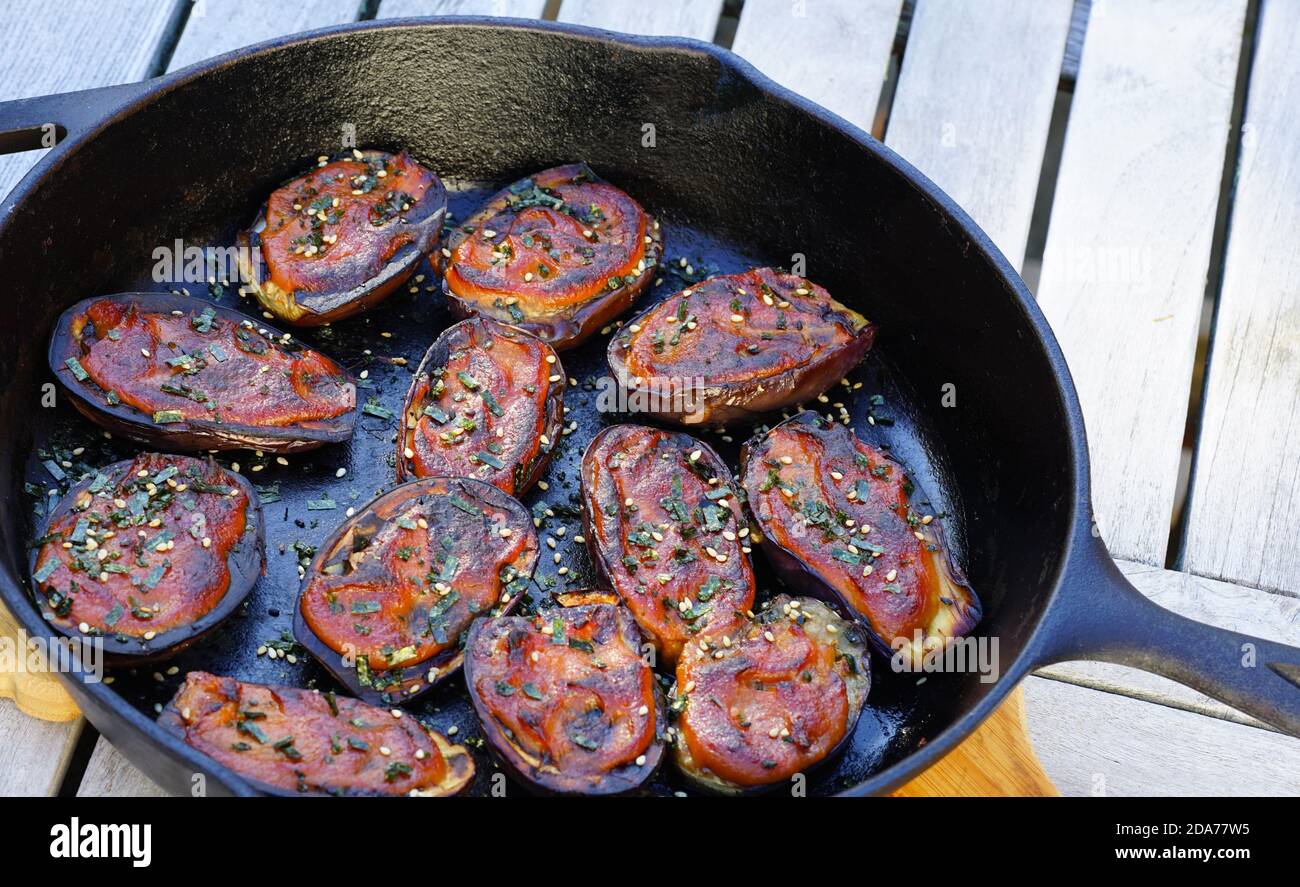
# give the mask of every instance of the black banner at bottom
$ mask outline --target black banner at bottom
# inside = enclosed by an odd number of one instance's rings
[[[332,877],[386,859],[418,859],[427,851],[460,855],[485,852],[498,861],[504,848],[542,850],[540,862],[562,847],[584,859],[601,852],[668,853],[675,862],[708,852],[716,843],[698,838],[724,830],[734,840],[725,865],[734,867],[738,850],[752,849],[761,861],[772,840],[846,864],[917,866],[917,871],[1003,864],[996,860],[1045,861],[1070,873],[1098,868],[1182,868],[1195,865],[1226,872],[1261,862],[1280,863],[1294,844],[1289,813],[1280,799],[1087,799],[1067,800],[895,799],[876,802],[781,804],[718,799],[705,811],[690,803],[635,804],[611,799],[600,803],[621,805],[618,817],[568,804],[563,813],[505,808],[491,800],[433,805],[439,809],[381,811],[373,802],[364,809],[335,800],[213,799],[192,800],[183,807],[153,799],[2,799],[0,806],[9,825],[8,855],[13,863],[51,863],[63,870],[90,867],[193,873],[195,861],[216,852],[221,864],[272,863],[283,853],[296,876],[317,867]],[[552,856],[546,867],[567,864]]]

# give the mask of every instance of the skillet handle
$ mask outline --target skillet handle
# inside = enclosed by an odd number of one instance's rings
[[[1136,667],[1182,683],[1292,735],[1300,738],[1300,649],[1194,621],[1157,605],[1129,583],[1107,552],[1101,540],[1093,536],[1074,557],[1051,611],[1036,660],[1039,665],[1072,660],[1096,660]]]
[[[146,81],[59,94],[0,102],[0,155],[57,146],[70,134],[79,134],[90,129],[128,101],[146,91],[150,84]]]

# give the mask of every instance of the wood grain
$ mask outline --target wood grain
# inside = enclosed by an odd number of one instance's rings
[[[1203,420],[1194,464],[1183,567],[1197,573],[1300,596],[1300,391],[1300,114],[1300,67],[1300,3],[1263,4],[1245,112],[1240,158],[1215,334],[1211,348]]]
[[[1053,680],[1031,676],[1023,685],[1030,737],[1045,771],[1065,796],[1242,796],[1300,796],[1300,741],[1273,732]]]
[[[77,790],[78,797],[162,797],[168,794],[155,784],[101,736],[97,741]]]
[[[41,0],[8,0],[0,10],[0,101],[137,81],[151,75],[160,59],[160,50],[178,22],[184,0],[120,0],[108,15],[101,0],[70,0],[56,4]],[[33,151],[0,157],[0,196],[5,195],[45,152]]]
[[[798,7],[789,0],[748,0],[743,7],[731,49],[778,82],[808,98],[863,129],[870,131],[883,88],[903,0],[809,0]]]
[[[284,35],[356,20],[362,9],[361,0],[308,0],[287,4],[268,3],[263,0],[198,0],[194,5],[168,66],[168,70],[175,70],[228,51]]]
[[[1060,794],[1043,769],[1033,749],[1027,731],[1022,688],[1016,688],[996,711],[953,751],[893,794],[897,797],[922,797],[1055,796]]]
[[[72,754],[84,725],[84,720],[57,723],[35,719],[20,712],[10,699],[0,699],[0,758],[4,758],[0,770],[0,796],[50,796],[58,791]]]
[[[1090,444],[1094,509],[1104,538],[1114,556],[1162,567],[1166,553],[1193,362],[1244,23],[1246,0],[1150,0],[1139,3],[1108,3],[1093,9],[1075,91],[1048,232],[1038,298],[1067,357],[1080,396]]]
[[[965,208],[1017,269],[1023,261],[1072,11],[1072,0],[1047,0],[1028,4],[1015,0],[989,0],[953,2],[921,0],[916,7],[885,139],[886,143],[915,165]]]
[[[689,37],[706,41],[712,41],[722,10],[723,0],[656,0],[652,2],[610,2],[606,0],[562,0],[557,20],[635,34]]]
[[[540,18],[546,6],[546,0],[381,0],[377,18],[386,18],[443,15],[484,15],[526,18]]]

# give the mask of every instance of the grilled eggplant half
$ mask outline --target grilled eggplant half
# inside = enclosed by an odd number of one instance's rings
[[[744,520],[738,490],[724,462],[708,446],[687,435],[642,426],[620,425],[607,428],[592,441],[583,457],[581,478],[586,541],[603,581],[617,592],[665,663],[671,667],[687,640],[716,625],[732,623],[752,607],[755,585],[747,549],[748,528]]]
[[[623,326],[608,344],[609,365],[629,404],[659,419],[687,425],[724,425],[797,404],[825,392],[862,359],[875,339],[876,326],[832,298],[826,290],[806,279],[769,268],[760,268],[737,274],[712,277],[664,300]]]
[[[900,464],[856,438],[850,429],[806,411],[747,442],[742,451],[742,474],[750,509],[770,544],[763,545],[766,555],[788,584],[835,603],[865,625],[886,655],[900,655],[905,663],[918,664],[925,653],[943,644],[945,639],[965,635],[979,622],[981,611],[978,599],[945,550],[941,528],[932,515],[912,508],[914,485]]]
[[[131,439],[168,450],[195,451],[249,448],[279,453],[306,450],[351,438],[355,423],[355,384],[345,371],[328,357],[238,312],[199,299],[164,293],[127,293],[82,300],[60,316],[49,349],[49,367],[72,396],[74,406],[91,421]]]
[[[397,477],[464,476],[486,481],[515,496],[527,490],[541,475],[563,428],[564,370],[552,348],[534,336],[483,317],[473,317],[451,326],[437,338],[419,365],[403,406],[403,432],[398,439]]]
[[[474,762],[469,752],[407,714],[395,718],[392,712],[350,698],[293,687],[262,685],[197,671],[191,672],[157,720],[162,727],[202,753],[255,783],[262,790],[272,795],[395,796],[443,797],[461,792],[474,778]]]
[[[605,795],[631,792],[648,782],[662,760],[666,710],[654,676],[642,655],[642,637],[631,614],[617,603],[588,603],[544,609],[536,616],[476,620],[466,643],[465,675],[470,697],[492,748],[508,770],[529,787],[548,794]]]
[[[438,176],[403,151],[395,155],[380,150],[355,150],[335,159],[320,158],[316,167],[272,192],[250,227],[238,236],[241,271],[265,309],[291,325],[314,326],[346,318],[384,299],[411,276],[417,264],[436,245],[446,213],[446,191]]]
[[[769,790],[831,758],[852,736],[870,687],[869,652],[863,630],[819,600],[778,595],[758,616],[722,630],[715,630],[688,644],[677,666],[672,705],[677,720],[674,730],[674,760],[684,776],[701,788],[729,795]]]
[[[415,698],[461,667],[463,635],[477,616],[506,614],[518,603],[532,574],[539,551],[530,513],[517,501],[491,485],[471,479],[437,477],[405,483],[374,500],[338,528],[320,547],[304,578],[294,629],[297,640],[358,697],[378,704],[399,704]]]
[[[572,348],[630,307],[652,282],[663,251],[659,225],[627,194],[596,176],[584,163],[554,167],[516,182],[499,192],[468,220],[453,229],[441,254],[445,292],[452,307],[462,315],[479,313],[529,331],[560,349]]]
[[[33,588],[46,621],[69,637],[104,637],[106,655],[115,664],[147,662],[172,656],[213,630],[243,602],[261,574],[264,556],[263,525],[256,492],[244,478],[211,462],[178,455],[142,454],[133,459],[110,464],[72,487],[50,512],[38,530],[30,561]]]

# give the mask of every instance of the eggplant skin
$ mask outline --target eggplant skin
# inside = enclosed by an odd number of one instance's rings
[[[599,178],[585,163],[573,163],[539,172],[502,189],[468,220],[453,228],[435,263],[443,273],[443,291],[452,310],[463,317],[478,313],[526,330],[561,350],[575,347],[626,310],[649,288],[663,254],[661,226],[626,193]]]
[[[862,316],[834,300],[825,289],[803,278],[770,268],[757,268],[743,273],[712,277],[661,301],[624,325],[608,344],[607,361],[627,403],[656,418],[678,424],[720,426],[745,421],[810,400],[840,381],[868,353],[877,328]]]
[[[672,667],[684,643],[703,631],[734,622],[753,607],[755,580],[748,556],[748,531],[737,487],[725,463],[709,446],[684,433],[634,425],[614,425],[603,430],[592,440],[583,456],[581,474],[585,540],[602,582],[617,592],[664,663]]]
[[[780,595],[773,598],[757,616],[725,631],[713,631],[688,645],[679,662],[670,705],[677,722],[673,730],[673,758],[678,769],[694,786],[716,794],[735,795],[769,792],[787,783],[797,773],[812,770],[837,756],[852,738],[871,686],[870,657],[865,632],[820,600]]]
[[[316,167],[276,189],[261,207],[252,225],[237,236],[241,272],[264,308],[286,323],[305,327],[322,325],[349,317],[380,302],[410,278],[419,262],[436,246],[446,214],[447,193],[439,177],[403,151],[395,155],[380,150],[356,150],[318,163]]]
[[[981,618],[981,603],[946,550],[940,523],[910,506],[916,488],[901,464],[859,440],[848,428],[807,410],[746,442],[741,451],[741,474],[751,513],[765,537],[764,554],[786,583],[832,603],[863,625],[882,654],[901,657],[900,664],[916,665],[927,652],[971,631]]]
[[[391,712],[350,698],[294,687],[256,684],[203,672],[191,672],[156,721],[161,727],[215,761],[253,783],[255,787],[269,795],[392,796],[442,797],[460,793],[472,782],[475,770],[472,754],[410,716],[394,717]]]
[[[465,679],[473,705],[495,755],[515,778],[535,793],[566,795],[613,795],[634,792],[649,782],[663,759],[666,713],[663,695],[641,651],[642,637],[631,614],[619,604],[596,602],[542,609],[536,616],[476,620],[466,642]],[[526,746],[508,724],[533,724],[539,732],[552,728],[553,734],[539,738],[547,750]],[[640,734],[630,737],[620,731],[628,724]],[[602,751],[616,759],[607,763],[596,757]],[[613,750],[604,746],[621,741]]]
[[[410,703],[456,672],[463,664],[463,638],[477,615],[508,615],[524,596],[538,557],[538,542],[529,510],[491,484],[467,478],[432,477],[401,484],[363,507],[325,539],[305,573],[294,617],[294,635],[298,642],[355,695],[374,704],[394,705]]]
[[[553,348],[531,334],[484,317],[472,317],[447,328],[433,343],[417,368],[404,402],[396,463],[398,480],[428,476],[466,476],[489,482],[511,495],[521,495],[538,480],[548,464],[563,429],[563,399],[567,376]]]
[[[122,293],[87,299],[74,304],[61,315],[52,334],[48,354],[49,367],[71,397],[74,407],[86,418],[105,429],[145,445],[173,451],[192,452],[251,448],[274,453],[300,452],[351,439],[356,424],[356,392],[354,380],[334,361],[270,326],[231,309],[201,299],[167,293]],[[246,338],[247,346],[286,356],[291,365],[306,360],[322,371],[314,376],[334,386],[341,405],[334,415],[285,424],[252,424],[187,416],[181,421],[156,422],[154,415],[123,402],[87,377],[80,364],[93,344],[86,335],[93,328],[88,317],[102,302],[145,314],[187,318],[190,324],[204,324],[211,318],[211,328]],[[201,407],[184,397],[175,397],[177,408],[192,413]],[[176,368],[173,381],[190,378],[183,370]],[[202,369],[193,378],[201,381],[205,375]],[[150,359],[164,357],[150,352]]]
[[[71,487],[36,529],[36,540],[48,540],[30,548],[28,564],[34,595],[46,621],[65,636],[77,639],[104,637],[105,661],[112,666],[141,664],[168,659],[212,633],[241,606],[264,571],[264,525],[256,491],[246,479],[211,462],[185,456],[146,453],[108,465]],[[60,555],[69,552],[73,563],[91,561],[106,568],[97,578],[81,567],[70,569]],[[208,558],[224,550],[225,587],[210,583],[219,565]],[[222,508],[231,498],[240,501],[238,517]],[[162,539],[167,551],[150,550],[147,543]],[[138,548],[131,542],[140,531],[150,535]],[[95,557],[100,549],[111,555],[101,561]],[[114,499],[131,503],[120,509]],[[111,588],[127,592],[121,599]],[[166,613],[151,609],[166,604]],[[131,588],[123,589],[120,581],[129,581]],[[140,516],[132,516],[139,501]]]

